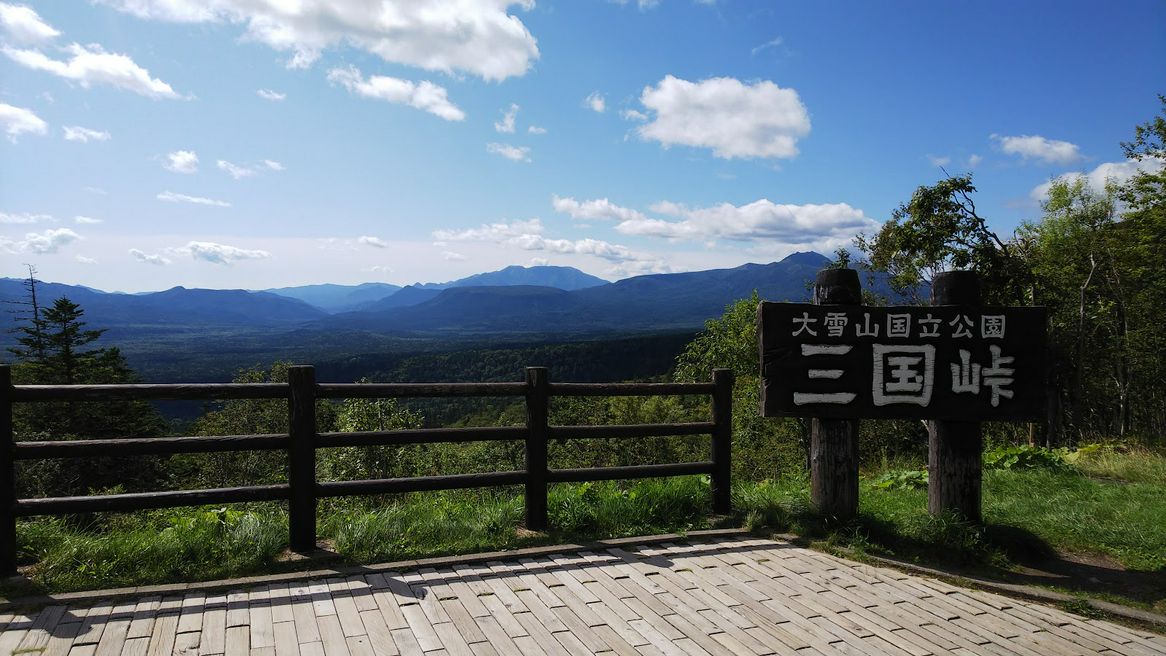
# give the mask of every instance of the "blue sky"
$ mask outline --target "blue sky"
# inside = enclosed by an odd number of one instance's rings
[[[250,289],[316,283],[443,281],[512,264],[566,264],[606,278],[773,261],[800,249],[829,253],[861,232],[872,233],[915,188],[950,173],[974,172],[979,210],[1003,236],[1038,214],[1042,188],[1052,177],[1077,173],[1096,183],[1133,174],[1118,145],[1160,110],[1155,94],[1166,93],[1166,2],[770,2],[663,0],[656,2],[453,0],[447,2],[219,0],[114,0],[26,3],[0,0],[0,276],[20,276],[30,262],[44,279],[130,292],[181,286]]]

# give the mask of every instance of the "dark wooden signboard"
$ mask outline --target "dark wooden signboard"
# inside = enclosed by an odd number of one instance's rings
[[[879,307],[762,302],[758,311],[762,372],[762,415],[832,418],[909,418],[966,421],[1043,419],[1045,414],[1046,308],[1037,307],[971,307],[959,306],[905,307]]]

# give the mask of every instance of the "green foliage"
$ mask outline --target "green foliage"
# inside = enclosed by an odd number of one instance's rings
[[[882,490],[893,489],[909,490],[916,489],[927,489],[929,478],[927,470],[894,470],[883,473],[873,481],[872,487]]]
[[[322,480],[351,480],[389,478],[399,476],[416,475],[416,465],[408,462],[408,455],[417,452],[413,447],[365,446],[326,449],[318,453],[318,467]],[[419,413],[400,407],[396,399],[364,399],[354,398],[344,400],[336,410],[336,430],[346,432],[379,431],[420,428],[424,421]],[[358,382],[368,383],[366,378]]]
[[[985,469],[1023,470],[1040,468],[1067,472],[1072,470],[1066,459],[1068,449],[1052,449],[1022,445],[1007,445],[996,447],[983,452],[983,465]]]
[[[976,189],[969,174],[945,178],[930,186],[919,186],[908,202],[900,205],[874,237],[860,236],[856,242],[869,258],[872,268],[889,273],[892,288],[898,293],[922,301],[921,290],[940,272],[953,269],[975,270],[980,274],[984,302],[1004,304],[1021,302],[1028,275],[1023,260],[1016,255],[1013,246],[1003,241],[987,227],[986,220],[978,214],[973,197]]]

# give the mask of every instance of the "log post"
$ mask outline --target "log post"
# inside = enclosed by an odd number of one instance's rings
[[[16,499],[15,488],[15,458],[13,422],[13,402],[14,390],[11,380],[11,367],[7,365],[0,365],[0,577],[15,576],[17,572],[16,558],[17,554],[16,533],[16,522],[14,507]]]
[[[927,422],[929,437],[929,459],[928,510],[931,515],[937,516],[949,511],[956,513],[966,519],[977,522],[981,521],[982,455],[982,435],[980,421],[945,421],[933,420]],[[951,271],[938,274],[932,282],[931,305],[960,305],[974,307],[981,305],[980,282],[974,271]]]
[[[858,443],[859,423],[858,419],[824,419],[814,418],[811,422],[810,455],[811,489],[811,504],[816,512],[832,521],[846,522],[857,514],[859,481]],[[826,269],[818,272],[814,289],[814,303],[818,305],[857,305],[861,303],[861,288],[857,270],[850,269]]]
[[[317,437],[315,410],[316,386],[314,367],[307,365],[297,365],[288,368],[288,382],[290,387],[289,406],[289,516],[289,544],[291,551],[307,553],[316,550],[316,471],[315,452]]]
[[[548,468],[547,445],[549,433],[549,377],[547,367],[527,367],[525,371],[527,388],[526,393],[527,426],[526,447],[525,523],[528,530],[535,531],[544,531],[547,527]]]
[[[732,431],[732,395],[734,380],[734,375],[731,369],[718,368],[713,371],[712,379],[715,389],[712,396],[712,420],[715,425],[712,436],[712,453],[713,471],[711,477],[711,483],[714,513],[725,515],[731,513],[731,453]]]

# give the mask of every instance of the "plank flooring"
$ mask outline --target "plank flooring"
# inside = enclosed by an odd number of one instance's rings
[[[0,613],[0,656],[415,656],[721,655],[820,654],[927,656],[932,654],[1049,656],[1063,654],[1165,655],[1166,636],[1069,614],[1060,610],[849,561],[771,540],[741,538],[691,543],[649,545],[402,572],[386,572],[267,585],[218,593],[154,596],[76,606],[55,603],[29,612]]]

